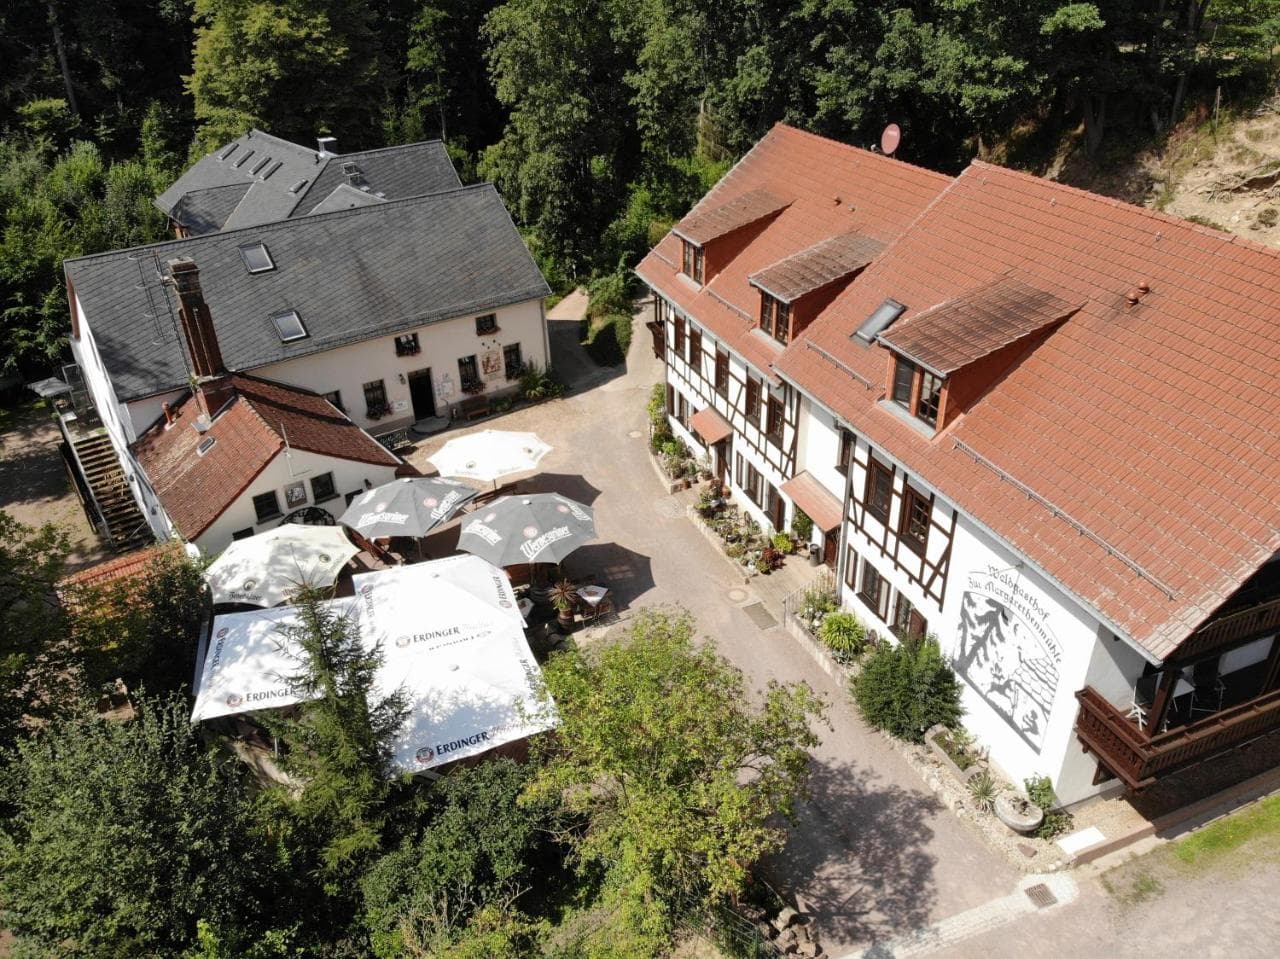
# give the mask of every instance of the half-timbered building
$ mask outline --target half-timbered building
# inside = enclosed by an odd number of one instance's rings
[[[705,408],[721,411],[739,444],[738,424],[717,406],[713,362],[703,362],[706,384],[685,363],[691,324],[727,347],[796,406],[793,443],[769,480],[788,506],[823,516],[843,603],[882,636],[935,635],[963,683],[966,724],[1011,781],[1047,774],[1065,802],[1117,785],[1134,790],[1280,730],[1280,449],[1280,254],[1233,236],[978,161],[953,180],[931,185],[933,195],[877,250],[863,249],[843,262],[864,259],[808,317],[794,309],[784,316],[785,341],[766,353],[762,340],[780,329],[776,304],[751,317],[714,284],[721,275],[757,281],[784,303],[791,290],[776,271],[711,255],[705,222],[732,197],[763,190],[788,203],[783,214],[756,195],[738,206],[776,219],[802,208],[794,194],[851,196],[838,163],[827,178],[822,164],[841,153],[808,154],[814,139],[776,130],[760,145],[793,153],[794,174],[784,183],[757,180],[706,198],[640,268],[659,302],[655,312],[677,416],[683,408],[696,439]],[[918,180],[913,168],[878,157],[861,168],[860,196],[881,197]],[[794,231],[769,252],[778,264],[821,243],[812,231]],[[755,150],[724,181],[743,180]]]

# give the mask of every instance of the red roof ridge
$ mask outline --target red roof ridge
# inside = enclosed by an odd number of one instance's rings
[[[1273,258],[1280,258],[1280,250],[1239,234],[1210,227],[1182,217],[1081,188],[1076,186],[1036,175],[1032,173],[974,158],[968,167],[954,179],[959,180],[975,168],[994,171],[1025,181],[1077,196],[1088,201],[1129,211],[1199,236],[1266,254]]]
[[[816,133],[779,121],[772,126],[771,131],[781,129],[808,138],[836,145],[857,151],[878,163],[905,167],[941,181],[951,181],[955,178],[947,174],[862,147]]]

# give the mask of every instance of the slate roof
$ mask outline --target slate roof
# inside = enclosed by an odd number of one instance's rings
[[[778,369],[866,438],[1028,558],[1109,624],[1162,660],[1280,548],[1280,429],[1280,254],[1238,237],[986,163],[973,162],[904,234],[847,288],[778,360]],[[854,342],[849,335],[887,296],[909,305],[902,321],[982,286],[1011,270],[1081,306],[939,437],[920,436],[882,403],[888,351]],[[1126,296],[1145,282],[1151,290],[1132,307]]]
[[[761,374],[773,379],[771,364],[782,352],[775,340],[755,330],[761,299],[750,278],[796,253],[850,232],[884,243],[901,233],[950,181],[948,177],[778,123],[695,207],[684,222],[696,221],[703,211],[721,208],[734,198],[759,191],[791,200],[724,268],[701,287],[679,273],[682,250],[680,236],[670,232],[635,268],[641,278],[692,317]]]
[[[336,458],[394,467],[401,462],[322,397],[308,391],[245,375],[232,375],[233,397],[202,434],[191,426],[200,409],[191,394],[175,405],[173,426],[161,419],[135,441],[133,450],[171,520],[186,540],[194,539],[238,499],[264,468],[285,448],[285,436],[290,447]],[[202,456],[197,446],[210,438],[215,442]]]
[[[183,225],[189,235],[197,236],[221,230],[233,212],[251,188],[251,183],[234,183],[188,192],[178,200],[170,214],[174,220]]]
[[[458,188],[461,183],[441,141],[431,141],[353,153],[321,157],[317,150],[286,141],[258,130],[251,131],[199,159],[155,200],[157,207],[197,236],[213,229],[234,229],[307,214],[330,196],[339,185],[351,182],[343,167],[353,163],[359,183],[372,194],[393,200]],[[230,210],[223,209],[232,193],[218,193],[216,215],[208,215],[209,191],[231,186],[240,187],[243,194]]]
[[[883,242],[856,232],[850,232],[826,240],[786,258],[751,277],[751,282],[780,300],[788,303],[838,280],[847,277],[868,265],[885,248]]]
[[[245,371],[375,337],[546,296],[550,292],[493,186],[484,184],[423,196],[90,256],[67,261],[63,265],[121,402],[181,387],[188,382],[187,363],[175,322],[177,299],[161,284],[156,265],[178,255],[195,260],[226,365],[233,371]],[[296,309],[310,334],[306,339],[281,344],[269,316]],[[276,269],[249,275],[237,247],[258,242],[266,245]]]
[[[347,183],[337,185],[329,195],[311,210],[311,214],[331,212],[338,210],[374,205],[387,201],[370,193],[361,191]]]
[[[1006,274],[905,320],[900,319],[879,335],[879,341],[939,375],[946,376],[1065,318],[1082,304],[1069,302],[1050,291],[1037,288],[1014,275]]]

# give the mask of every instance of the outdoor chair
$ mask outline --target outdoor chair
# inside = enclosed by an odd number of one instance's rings
[[[1221,710],[1225,692],[1225,685],[1218,671],[1219,662],[1215,658],[1197,663],[1192,667],[1189,678],[1192,688],[1189,714],[1206,713],[1214,713]]]

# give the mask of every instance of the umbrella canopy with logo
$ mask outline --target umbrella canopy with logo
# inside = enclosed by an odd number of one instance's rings
[[[376,487],[358,496],[338,521],[369,539],[397,536],[420,537],[452,518],[467,503],[477,495],[477,490],[463,483],[441,478],[405,477]]]
[[[281,603],[304,587],[322,588],[332,585],[347,562],[360,551],[350,542],[341,527],[287,524],[263,533],[233,542],[206,570],[205,576],[211,588],[213,603],[240,603],[268,607]]]
[[[558,563],[580,546],[596,538],[593,509],[559,494],[550,493],[502,497],[486,507],[471,514],[463,524],[458,547],[480,557],[497,566],[540,563]]]
[[[449,440],[442,448],[429,459],[442,475],[496,483],[502,477],[535,470],[543,457],[553,449],[534,433],[486,430]]]

